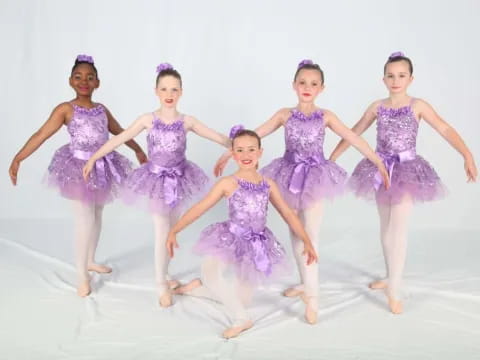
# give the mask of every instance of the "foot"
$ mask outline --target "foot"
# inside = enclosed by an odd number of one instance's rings
[[[242,332],[252,327],[253,326],[253,322],[249,320],[244,323],[238,326],[235,326],[227,329],[223,332],[222,336],[227,339],[233,338],[237,336]]]
[[[202,283],[200,279],[196,278],[185,285],[179,286],[172,292],[175,294],[182,295],[189,292],[198,287],[202,286]]]
[[[303,293],[303,291],[298,289],[294,287],[293,288],[289,288],[284,291],[283,294],[284,296],[289,297],[294,297],[301,296]]]
[[[169,290],[167,291],[159,297],[159,303],[161,307],[168,307],[172,305],[172,295],[170,291]]]
[[[384,280],[379,280],[372,282],[368,285],[370,289],[377,290],[382,289],[386,289],[387,285],[386,281]]]
[[[388,298],[388,302],[389,306],[390,309],[393,314],[401,314],[403,311],[403,303],[402,301],[391,298]]]
[[[168,282],[167,282],[170,289],[172,290],[177,288],[181,285],[179,281],[177,280],[168,280]]]
[[[318,302],[317,298],[313,296],[309,297],[302,293],[301,297],[305,304],[305,312],[304,316],[306,321],[310,324],[313,325],[317,323],[318,313]]]
[[[86,281],[81,281],[77,287],[77,295],[81,297],[85,297],[89,295],[91,292],[90,281],[88,280],[84,280]]]
[[[110,273],[112,272],[112,268],[105,265],[98,264],[94,263],[93,263],[89,265],[88,266],[88,271],[92,271],[98,273]]]

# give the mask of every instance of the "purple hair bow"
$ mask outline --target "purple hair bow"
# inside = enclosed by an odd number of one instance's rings
[[[232,139],[234,138],[239,131],[244,130],[244,126],[242,125],[236,125],[232,127],[229,134],[229,138]]]
[[[80,62],[86,62],[92,64],[94,63],[93,57],[88,55],[82,54],[81,54],[77,56],[76,60]]]
[[[390,59],[398,57],[405,57],[404,53],[400,51],[396,52],[395,52],[390,55],[389,58]]]
[[[313,61],[309,59],[305,59],[301,61],[298,65],[297,69],[299,69],[305,66],[306,65],[313,65]]]
[[[156,69],[157,73],[160,73],[161,71],[173,69],[173,66],[171,64],[167,63],[162,63],[158,65]]]

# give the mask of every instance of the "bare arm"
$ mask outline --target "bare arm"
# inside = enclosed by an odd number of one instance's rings
[[[149,123],[151,126],[152,119],[151,114],[146,114],[141,116],[131,125],[125,130],[118,135],[115,136],[110,139],[98,150],[91,157],[84,166],[83,173],[84,178],[87,179],[96,161],[109,153],[122,144],[131,139],[140,133],[143,129],[147,128]]]
[[[176,240],[176,234],[182,230],[187,226],[196,220],[217,203],[225,194],[231,182],[226,178],[220,180],[202,200],[190,208],[178,221],[171,229],[168,235],[167,243],[166,244],[170,258],[174,256],[174,248],[178,248],[178,244]]]
[[[21,161],[22,161],[28,157],[34,152],[49,138],[58,131],[65,122],[71,112],[71,106],[67,103],[62,103],[53,110],[50,116],[40,129],[38,130],[31,136],[20,150],[15,156],[11,163],[9,170],[9,175],[14,186],[17,182],[17,175]]]
[[[435,111],[431,105],[420,99],[416,101],[416,105],[419,111],[419,116],[422,118],[431,126],[455,149],[461,154],[464,159],[464,166],[468,182],[472,181],[476,181],[477,175],[477,170],[473,156],[463,140],[456,130],[440,117]]]
[[[197,119],[193,117],[186,117],[187,125],[188,123],[188,128],[198,135],[202,137],[215,142],[229,149],[231,146],[231,140],[225,135],[219,133],[213,130],[205,125]]]
[[[124,130],[108,109],[104,106],[106,110],[106,113],[108,121],[108,128],[111,134],[117,135],[123,132]],[[142,148],[132,139],[125,142],[126,145],[134,151],[139,162],[139,163],[143,163],[147,161],[147,158]]]
[[[273,205],[277,210],[281,216],[289,226],[296,235],[303,241],[304,245],[304,254],[307,255],[307,265],[317,261],[318,257],[308,236],[300,220],[297,215],[288,205],[283,199],[279,190],[275,182],[269,179],[268,181],[270,186],[270,200]]]
[[[355,134],[360,135],[368,129],[372,124],[376,118],[376,109],[378,105],[378,102],[374,102],[376,103],[371,104],[365,112],[360,120],[353,126],[352,130]],[[345,139],[341,139],[330,156],[330,161],[335,161],[351,144]]]
[[[389,186],[389,176],[384,164],[382,160],[374,151],[363,138],[358,135],[351,130],[342,123],[336,116],[336,115],[329,111],[325,112],[326,121],[327,121],[326,125],[330,127],[333,131],[351,145],[353,146],[371,161],[376,165],[383,179],[383,183],[387,189]]]

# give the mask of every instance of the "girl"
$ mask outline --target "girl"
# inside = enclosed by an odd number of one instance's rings
[[[284,250],[266,226],[268,201],[269,199],[302,242],[302,262],[308,265],[317,260],[315,251],[298,218],[283,200],[275,183],[259,174],[256,169],[262,151],[259,137],[255,132],[234,127],[231,133],[233,141],[232,146],[233,156],[239,167],[235,174],[221,179],[204,199],[192,207],[173,227],[168,236],[167,245],[170,256],[174,256],[174,248],[178,248],[175,235],[203,214],[223,197],[228,198],[229,212],[229,220],[211,225],[203,231],[195,248],[198,253],[206,256],[202,266],[202,280],[196,279],[188,284],[177,289],[175,293],[207,297],[223,303],[232,319],[232,326],[222,333],[225,338],[234,337],[253,325],[247,314],[245,307],[251,297],[253,286],[261,280],[270,278],[281,269],[285,261]],[[228,268],[233,268],[236,275],[232,281],[226,277]]]
[[[39,130],[34,133],[13,159],[9,171],[12,183],[16,185],[20,163],[40,147],[42,143],[54,134],[65,124],[71,138],[71,142],[57,150],[48,169],[47,183],[57,188],[62,196],[73,200],[75,223],[75,245],[78,280],[77,294],[82,297],[90,294],[89,271],[100,273],[110,273],[112,268],[95,263],[95,253],[98,243],[101,227],[103,207],[105,203],[111,200],[116,193],[120,184],[130,170],[131,164],[126,158],[115,152],[95,161],[95,170],[85,183],[82,177],[82,169],[88,159],[108,138],[108,133],[117,134],[123,130],[107,108],[101,104],[92,102],[92,93],[101,85],[92,56],[80,55],[76,58],[69,80],[70,85],[76,93],[75,99],[62,103],[55,108],[49,118]],[[126,144],[134,151],[139,162],[146,162],[146,156],[136,142],[132,141]]]
[[[285,108],[280,110],[269,120],[255,130],[261,138],[276,130],[281,126],[285,126],[285,155],[281,158],[274,160],[260,172],[276,181],[283,196],[289,205],[297,211],[307,233],[318,252],[317,241],[319,228],[323,213],[323,199],[335,196],[342,191],[346,178],[346,172],[334,163],[325,159],[323,153],[323,144],[326,126],[353,145],[378,166],[379,171],[388,187],[388,174],[381,160],[368,145],[365,141],[343,125],[333,112],[315,106],[315,99],[324,90],[324,75],[319,66],[310,60],[303,60],[299,64],[294,77],[293,87],[298,98],[298,105],[294,108]],[[301,257],[303,243],[291,233],[292,244],[302,283],[283,292],[285,296],[301,296],[306,303],[305,316],[309,323],[314,324],[317,320],[318,296],[318,265],[306,266]],[[216,164],[215,173],[220,174],[229,155],[223,155]]]
[[[384,67],[384,82],[389,92],[389,98],[378,100],[370,105],[362,117],[352,130],[357,134],[362,134],[377,119],[377,152],[390,171],[391,186],[388,190],[380,187],[381,181],[373,164],[367,159],[362,160],[355,169],[350,180],[350,184],[357,195],[366,198],[375,198],[380,219],[380,235],[386,266],[386,278],[370,283],[371,289],[386,289],[390,309],[395,314],[400,314],[403,308],[400,296],[400,289],[406,255],[407,235],[407,223],[414,201],[430,201],[443,196],[444,189],[436,172],[422,157],[416,154],[416,140],[420,118],[423,119],[445,138],[464,157],[466,174],[468,181],[476,181],[477,171],[473,157],[463,140],[453,128],[443,120],[427,102],[408,96],[407,90],[412,81],[413,66],[411,60],[398,51],[389,57]],[[329,158],[334,161],[346,150],[348,144],[342,139]]]
[[[157,68],[156,86],[155,90],[160,102],[160,108],[155,111],[142,115],[126,130],[109,141],[92,156],[85,166],[84,175],[87,179],[96,160],[104,156],[123,143],[134,137],[143,130],[147,130],[147,137],[149,161],[145,164],[132,172],[125,182],[123,196],[128,203],[139,201],[145,202],[153,216],[155,236],[155,270],[160,306],[166,307],[171,305],[171,298],[170,287],[178,286],[178,281],[167,281],[167,276],[169,259],[165,245],[169,229],[178,217],[179,213],[193,195],[203,189],[208,181],[207,176],[198,166],[185,159],[187,131],[192,131],[198,135],[218,143],[226,147],[230,147],[230,139],[208,128],[195,118],[191,116],[181,114],[177,109],[177,104],[182,94],[182,84],[180,75],[169,63],[162,63]]]

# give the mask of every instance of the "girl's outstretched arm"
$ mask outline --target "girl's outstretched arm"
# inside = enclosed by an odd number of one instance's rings
[[[16,185],[17,181],[17,176],[21,161],[25,159],[38,149],[45,141],[58,131],[72,112],[71,105],[68,103],[62,103],[53,110],[50,116],[40,129],[35,132],[27,141],[17,154],[15,156],[11,163],[9,170],[9,174],[13,185]]]
[[[227,136],[220,133],[208,127],[197,119],[190,116],[186,116],[185,121],[188,129],[191,130],[198,135],[202,137],[215,142],[229,149],[231,146],[231,140]]]
[[[223,178],[216,183],[212,189],[203,199],[186,211],[186,212],[171,229],[168,235],[166,246],[170,257],[174,257],[174,248],[178,248],[178,244],[176,240],[176,234],[182,230],[201,216],[218,202],[227,193],[227,189],[232,186],[232,180],[228,178]]]
[[[388,189],[390,185],[390,181],[388,173],[382,160],[374,151],[363,138],[358,135],[351,130],[342,123],[332,112],[325,110],[326,125],[330,127],[335,133],[341,137],[347,142],[352,145],[365,156],[376,165],[382,177],[385,188]]]
[[[370,105],[361,118],[351,129],[355,134],[360,135],[368,129],[372,124],[376,118],[376,110],[380,101],[377,101]],[[334,161],[351,145],[346,139],[341,139],[335,148],[330,156],[329,160]]]
[[[257,128],[256,127],[255,132],[262,138],[270,134],[276,130],[285,123],[288,118],[290,110],[285,108],[278,111],[268,120]],[[214,167],[214,175],[217,177],[222,175],[223,171],[231,156],[231,152],[226,150],[217,161]]]
[[[141,116],[132,124],[125,130],[118,135],[111,138],[91,156],[92,157],[88,160],[83,169],[83,176],[86,181],[96,161],[109,153],[122,144],[131,139],[140,133],[144,129],[148,127],[148,124],[152,123],[152,114],[146,114]]]
[[[302,240],[304,244],[304,248],[303,255],[307,255],[307,265],[318,261],[318,257],[308,236],[308,235],[304,229],[300,220],[296,214],[288,205],[283,199],[279,190],[276,184],[273,180],[267,179],[270,186],[270,200],[273,205],[277,210],[285,221],[296,235]]]
[[[419,112],[419,116],[425,120],[430,125],[454,148],[464,157],[464,166],[468,182],[475,182],[478,174],[476,165],[472,154],[457,131],[440,117],[435,111],[431,105],[421,99],[417,99],[415,104]]]
[[[111,134],[117,135],[124,131],[124,130],[108,109],[104,106],[106,113],[108,121],[108,129]],[[138,161],[141,164],[145,163],[148,160],[146,155],[140,146],[136,142],[136,141],[132,139],[125,142],[125,144],[134,151]]]

